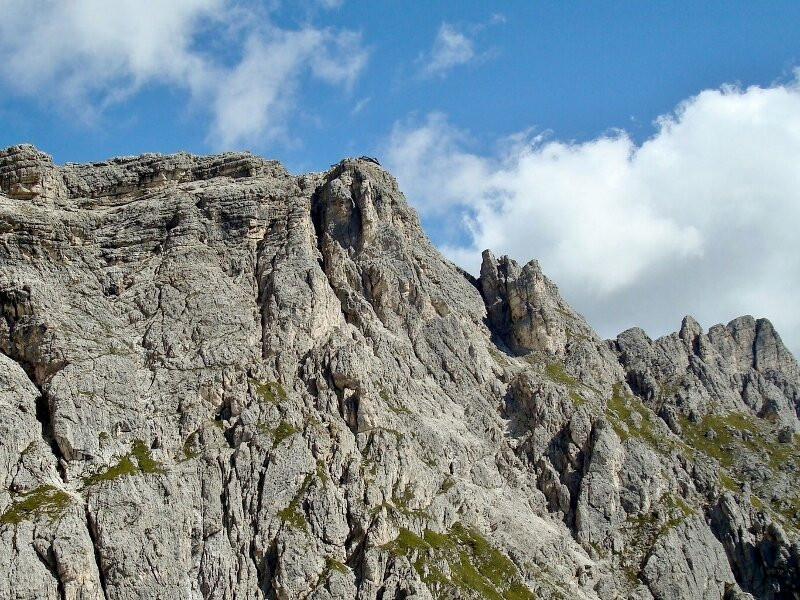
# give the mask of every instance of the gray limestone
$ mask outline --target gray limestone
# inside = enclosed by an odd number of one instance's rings
[[[248,154],[143,156],[61,167],[31,146],[14,146],[0,155],[0,598],[138,599],[143,598],[237,599],[522,598],[796,598],[800,592],[798,365],[768,321],[743,317],[705,332],[688,316],[678,333],[654,341],[637,329],[605,342],[566,303],[535,261],[522,266],[486,251],[479,279],[465,274],[434,249],[392,177],[372,159],[346,159],[326,172],[294,176],[277,163]]]

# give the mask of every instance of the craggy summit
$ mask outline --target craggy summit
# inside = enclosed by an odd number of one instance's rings
[[[391,176],[371,159],[346,159],[326,172],[294,176],[277,163],[239,152],[207,157],[150,154],[91,164],[58,166],[32,146],[14,146],[0,154],[0,598],[105,599],[156,598],[235,599],[628,598],[797,598],[800,593],[800,369],[768,321],[743,317],[704,332],[692,318],[684,319],[679,332],[654,341],[635,328],[605,342],[565,302],[534,261],[524,266],[486,251],[478,280],[451,264],[431,245]]]

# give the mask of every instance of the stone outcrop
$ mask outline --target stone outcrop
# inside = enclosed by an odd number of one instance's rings
[[[535,261],[523,266],[487,252],[477,280],[450,263],[431,245],[392,177],[370,158],[346,159],[323,173],[291,175],[278,163],[239,152],[206,157],[177,154],[119,158],[96,164],[58,166],[32,146],[16,146],[0,152],[0,570],[0,597],[92,599],[175,598],[359,598],[794,598],[800,592],[798,366],[768,321],[744,317],[705,332],[688,317],[678,333],[654,341],[637,329],[605,342],[567,305]]]

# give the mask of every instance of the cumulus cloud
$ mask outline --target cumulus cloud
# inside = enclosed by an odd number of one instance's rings
[[[797,79],[786,85],[705,90],[658,119],[656,134],[639,146],[622,130],[582,143],[568,143],[526,131],[499,142],[500,151],[482,154],[469,151],[470,139],[440,114],[396,124],[387,146],[387,162],[426,221],[458,227],[463,235],[444,237],[445,253],[473,273],[479,269],[480,251],[486,247],[524,261],[537,257],[565,295],[604,335],[611,336],[625,328],[639,324],[655,336],[676,329],[683,314],[692,314],[707,326],[743,314],[770,317],[796,353],[800,348],[800,313],[796,310],[800,289],[800,169],[800,84]]]
[[[91,120],[107,106],[121,101],[149,85],[167,85],[187,91],[197,106],[211,109],[210,143],[224,147],[280,134],[293,105],[293,96],[305,76],[343,87],[350,86],[365,64],[366,53],[355,33],[310,27],[289,31],[270,25],[269,16],[253,6],[233,0],[121,0],[110,5],[102,0],[0,0],[0,49],[3,53],[0,75],[9,93],[42,99],[68,107],[69,111]],[[205,43],[216,49],[218,56],[235,57],[225,61],[198,49]]]
[[[468,63],[475,57],[474,43],[472,39],[452,25],[447,23],[442,23],[435,38],[430,52],[421,56],[418,60],[421,65],[421,76],[426,77],[439,76],[443,75],[454,67]]]

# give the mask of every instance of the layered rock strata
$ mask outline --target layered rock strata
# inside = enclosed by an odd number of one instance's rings
[[[566,304],[535,262],[523,266],[485,253],[479,279],[466,275],[433,248],[391,176],[371,160],[347,159],[324,172],[293,176],[278,163],[247,154],[131,156],[94,164],[58,166],[32,146],[16,146],[0,152],[0,569],[0,598],[132,599],[137,598],[359,598],[795,598],[800,592],[798,366],[768,321],[744,317],[705,332],[688,317],[678,333],[654,341],[635,328],[605,342]]]

